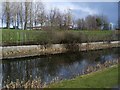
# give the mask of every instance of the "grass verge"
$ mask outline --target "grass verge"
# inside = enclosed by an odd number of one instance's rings
[[[117,34],[119,33],[115,33],[118,31],[110,31],[104,30],[102,31],[98,30],[94,31],[90,31],[84,30],[85,31],[77,30],[70,30],[66,31],[60,30],[61,31],[57,30],[45,31],[37,30],[39,31],[35,30],[10,30],[6,29],[8,30],[0,30],[1,33],[2,31],[2,44],[7,46],[12,45],[28,45],[39,44],[43,45],[48,44],[58,44],[75,43],[90,42],[103,41],[107,41],[118,40],[118,36]]]
[[[79,76],[71,80],[64,80],[58,83],[54,83],[49,85],[48,87],[51,88],[111,88],[118,85],[118,65],[115,65],[115,66],[108,68],[95,72],[85,75],[81,76]]]

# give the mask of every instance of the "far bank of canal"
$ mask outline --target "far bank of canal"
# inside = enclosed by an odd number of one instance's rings
[[[2,53],[0,54],[0,58],[4,59],[15,58],[27,57],[32,56],[46,55],[53,54],[64,53],[68,51],[79,51],[94,50],[103,49],[107,48],[120,47],[120,41],[113,41],[111,42],[96,42],[86,43],[78,44],[80,43],[76,44],[58,44],[42,45],[35,45],[19,46],[14,46],[0,47],[2,49],[0,49]]]

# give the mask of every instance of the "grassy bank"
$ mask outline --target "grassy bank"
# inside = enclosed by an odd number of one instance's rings
[[[76,43],[89,42],[102,41],[106,41],[117,40],[118,35],[117,34],[119,33],[115,33],[118,31],[111,31],[105,30],[101,31],[99,30],[93,31],[89,31],[83,30],[85,31],[77,30],[72,30],[64,31],[66,30],[62,31],[64,30],[59,31],[57,30],[51,31],[31,30],[4,30],[0,31],[1,32],[2,32],[2,44],[5,45],[21,45],[25,44],[23,45],[32,44],[57,44],[72,43]]]
[[[48,86],[51,88],[110,88],[118,85],[118,67],[117,65],[112,67],[111,67],[103,70],[92,73],[87,75],[79,76],[72,80],[64,80],[58,83],[55,83]]]

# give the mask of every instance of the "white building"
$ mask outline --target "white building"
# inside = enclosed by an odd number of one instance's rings
[[[115,24],[111,23],[109,25],[109,30],[114,30],[114,25]]]

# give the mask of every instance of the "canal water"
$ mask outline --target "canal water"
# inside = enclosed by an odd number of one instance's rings
[[[74,52],[69,52],[61,54],[52,55],[44,56],[31,57],[27,58],[16,59],[2,60],[1,69],[2,67],[2,85],[4,85],[4,81],[7,81],[7,79],[11,81],[16,81],[16,79],[19,79],[21,81],[26,81],[30,79],[34,79],[40,77],[42,82],[50,83],[51,81],[57,77],[60,80],[65,79],[69,79],[74,77],[78,75],[82,75],[83,70],[88,66],[93,65],[97,65],[95,64],[101,63],[101,64],[108,60],[115,60],[118,58],[119,54],[120,48],[111,48],[113,49],[109,49],[97,50],[92,51]]]

